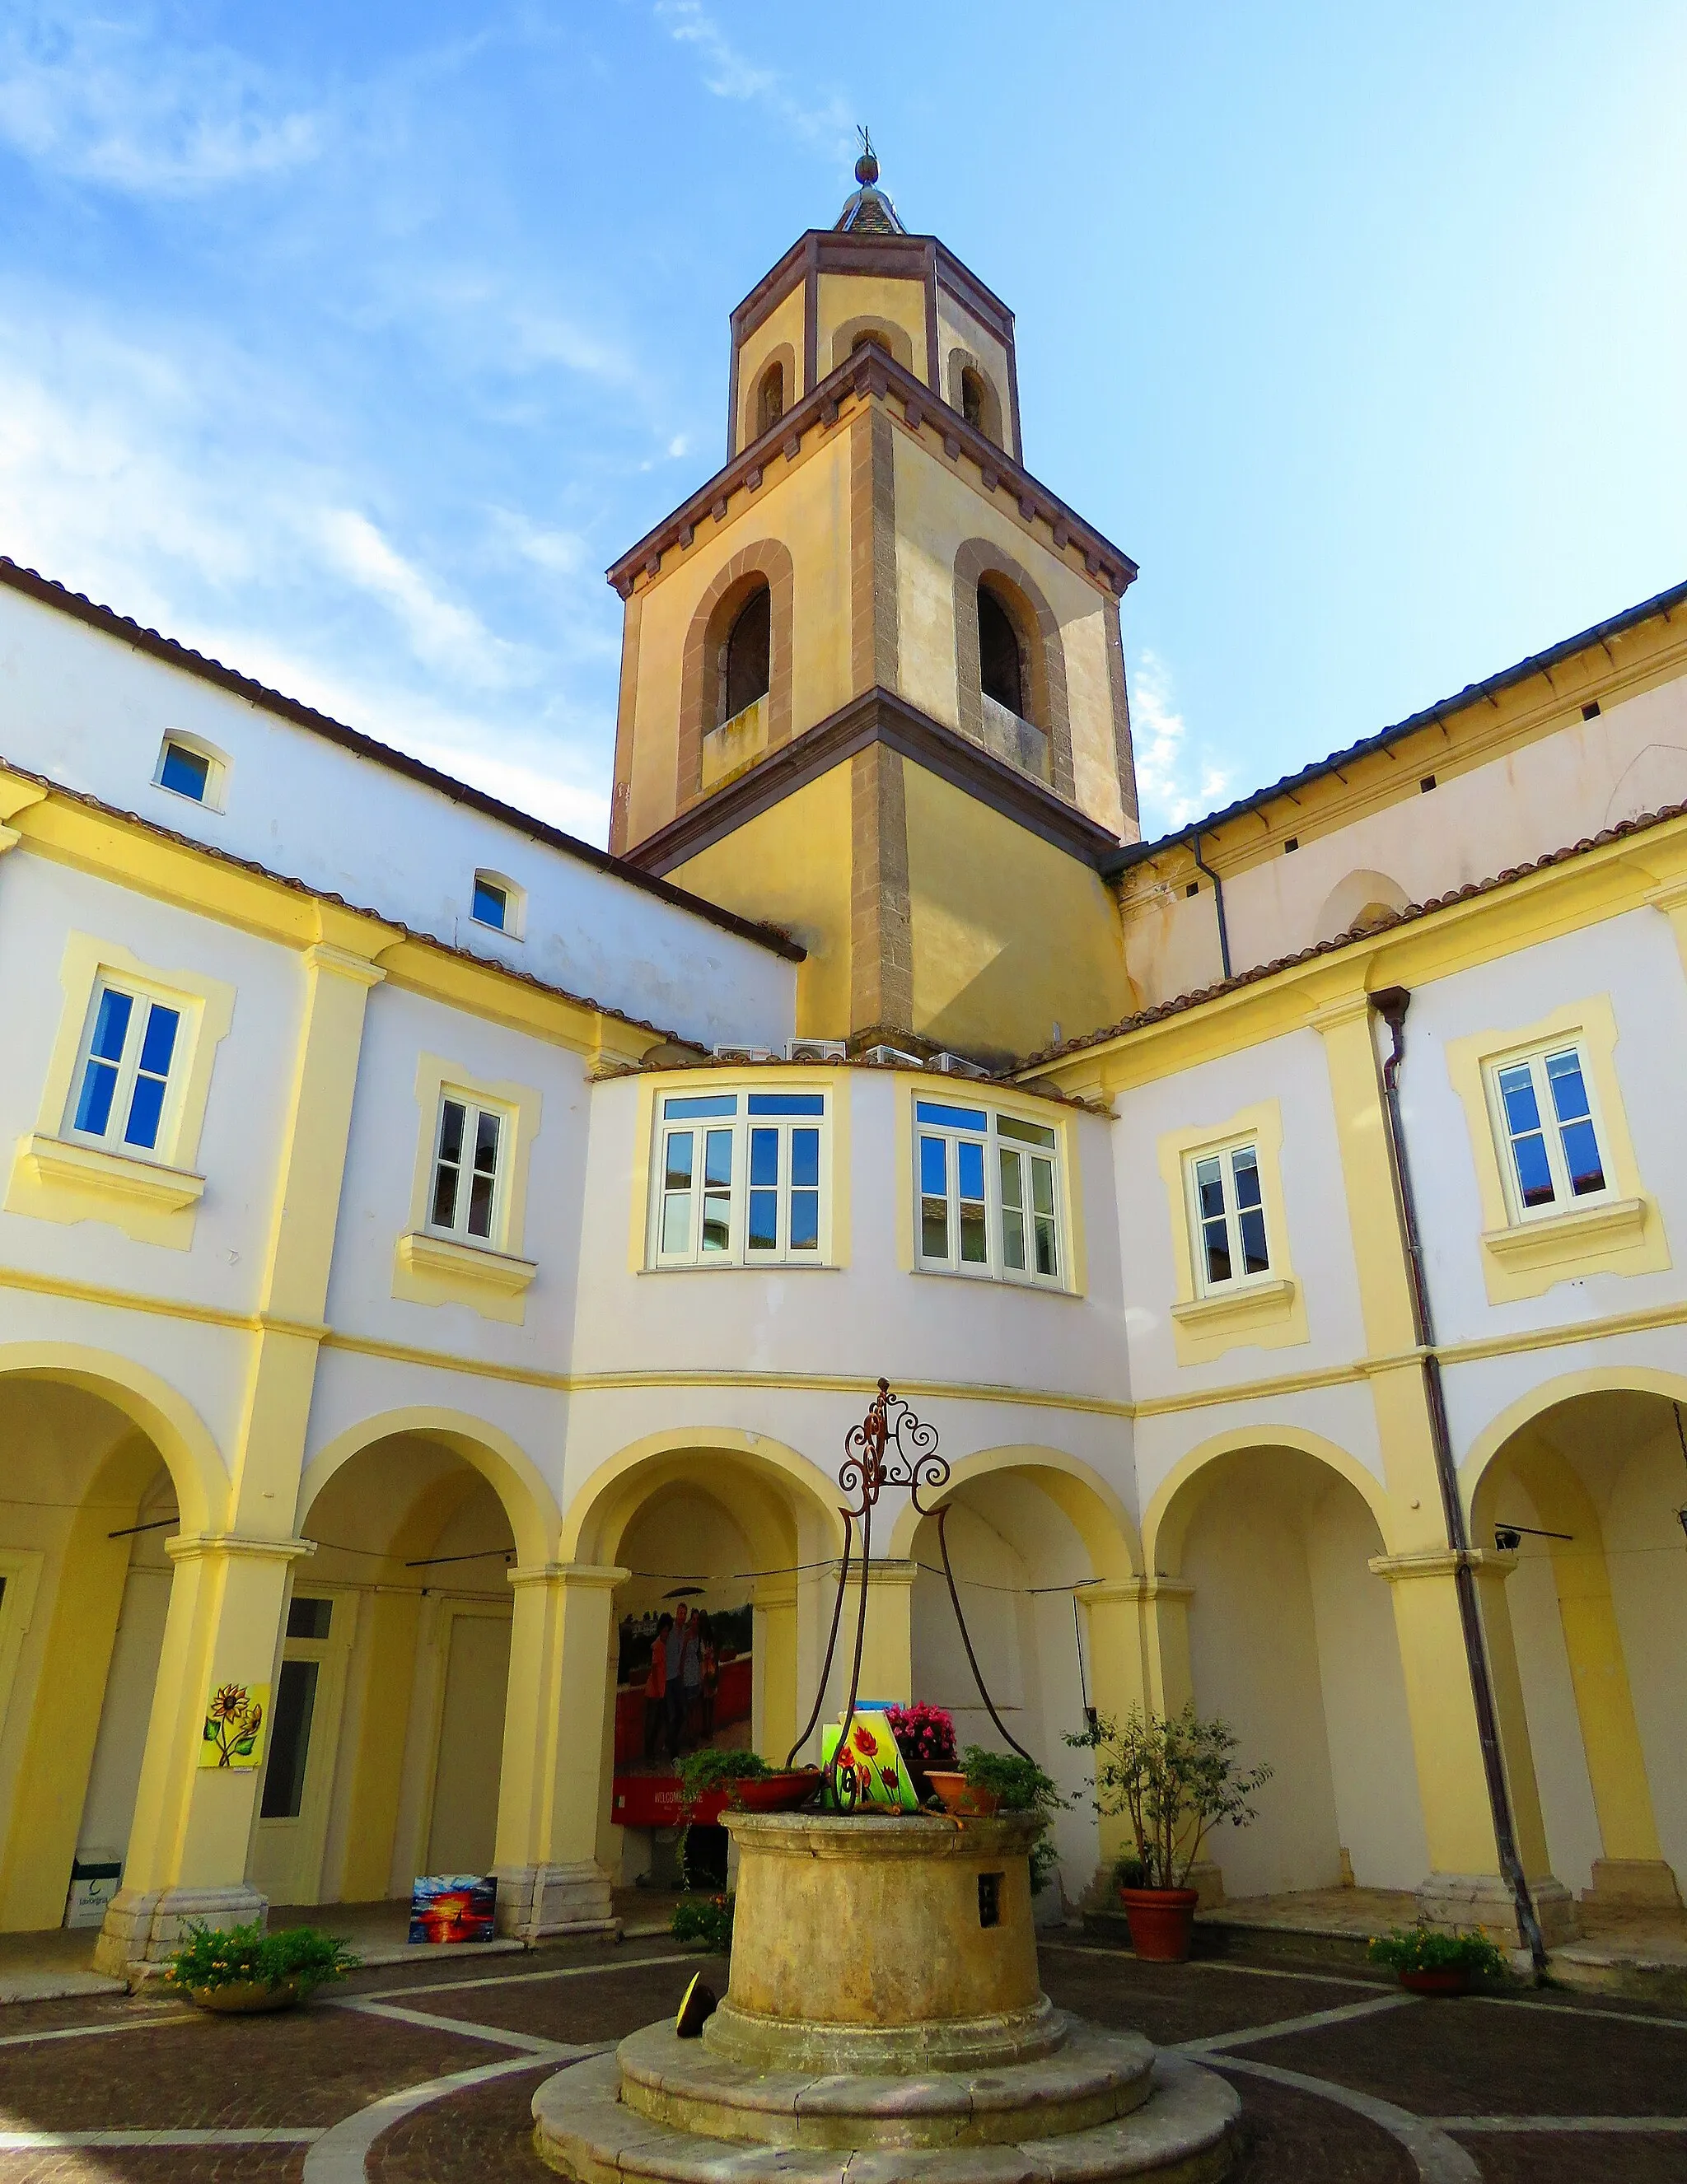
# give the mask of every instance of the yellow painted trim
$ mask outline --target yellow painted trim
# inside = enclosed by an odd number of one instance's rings
[[[540,1131],[544,1095],[538,1089],[511,1081],[483,1079],[447,1058],[425,1051],[418,1056],[414,1087],[418,1114],[409,1232],[396,1239],[392,1294],[399,1300],[432,1306],[448,1301],[464,1303],[484,1318],[517,1325],[525,1323],[525,1294],[538,1268],[522,1256],[532,1144]],[[493,1242],[487,1247],[431,1232],[427,1223],[440,1101],[449,1092],[500,1112],[507,1125],[507,1159],[500,1179]]]
[[[955,1462],[941,1492],[925,1496],[929,1508],[935,1508],[972,1481],[1003,1472],[1026,1476],[1060,1507],[1081,1536],[1096,1575],[1108,1580],[1135,1582],[1142,1565],[1141,1543],[1133,1517],[1114,1488],[1096,1470],[1064,1451],[1037,1444],[1024,1444],[981,1451]],[[922,1513],[909,1502],[897,1517],[886,1552],[892,1560],[911,1557]]]
[[[798,1451],[768,1436],[733,1428],[708,1426],[668,1429],[640,1438],[601,1464],[571,1499],[562,1522],[558,1560],[601,1564],[605,1558],[596,1552],[601,1530],[625,1497],[637,1472],[656,1468],[665,1457],[703,1450],[734,1456],[768,1484],[783,1483],[785,1494],[800,1493],[829,1544],[824,1552],[841,1552],[845,1532],[836,1508],[836,1484]]]
[[[66,938],[59,972],[64,1000],[42,1089],[35,1133],[20,1141],[4,1203],[5,1211],[64,1223],[97,1218],[118,1228],[133,1240],[183,1251],[191,1247],[203,1180],[193,1175],[216,1050],[232,1023],[236,989],[226,983],[186,968],[163,969],[143,962],[122,944],[74,930]],[[165,999],[180,1008],[182,1053],[173,1066],[154,1162],[89,1147],[64,1137],[75,1104],[76,1070],[95,988],[103,974]],[[159,1187],[149,1191],[134,1171],[156,1169]]]
[[[229,1477],[214,1436],[179,1390],[142,1365],[121,1355],[70,1342],[24,1342],[0,1346],[0,1378],[18,1373],[77,1387],[114,1405],[149,1438],[171,1475],[184,1530],[203,1531],[221,1521],[228,1501]]]
[[[1156,1142],[1157,1160],[1167,1198],[1176,1293],[1170,1312],[1176,1361],[1182,1368],[1213,1362],[1237,1347],[1279,1348],[1310,1340],[1304,1290],[1294,1276],[1281,1169],[1282,1126],[1281,1102],[1272,1100],[1248,1106],[1215,1126],[1193,1126],[1163,1134]],[[1191,1172],[1196,1157],[1247,1141],[1256,1148],[1271,1262],[1270,1276],[1255,1281],[1242,1280],[1220,1292],[1203,1294],[1195,1275]]]
[[[1447,1044],[1446,1063],[1450,1079],[1464,1110],[1478,1185],[1483,1228],[1481,1257],[1489,1302],[1500,1305],[1542,1295],[1558,1282],[1605,1272],[1626,1275],[1666,1271],[1672,1263],[1661,1213],[1642,1187],[1614,1061],[1618,1030],[1610,995],[1600,994],[1561,1006],[1534,1025],[1480,1032]],[[1612,1168],[1612,1196],[1544,1217],[1527,1217],[1516,1205],[1502,1164],[1506,1156],[1493,1073],[1500,1063],[1570,1039],[1579,1044],[1586,1057],[1595,1126]]]
[[[1549,1411],[1578,1396],[1608,1392],[1652,1394],[1673,1403],[1687,1406],[1687,1374],[1673,1373],[1647,1364],[1604,1366],[1570,1372],[1536,1384],[1497,1414],[1473,1440],[1460,1466],[1461,1489],[1467,1510],[1473,1510],[1487,1471],[1504,1447],[1519,1431]]]
[[[1214,1436],[1187,1452],[1160,1481],[1142,1519],[1145,1568],[1161,1575],[1179,1575],[1187,1526],[1198,1509],[1208,1485],[1203,1477],[1220,1458],[1240,1451],[1270,1447],[1292,1450],[1315,1457],[1357,1490],[1373,1518],[1387,1552],[1395,1552],[1398,1529],[1393,1503],[1383,1481],[1364,1464],[1332,1440],[1296,1426],[1271,1422],[1230,1429]]]
[[[328,1480],[357,1454],[374,1442],[401,1434],[416,1434],[444,1446],[484,1476],[498,1495],[511,1527],[520,1564],[549,1561],[561,1520],[550,1486],[524,1448],[500,1428],[465,1412],[435,1405],[415,1405],[377,1414],[348,1428],[325,1446],[304,1467],[299,1484],[296,1524],[302,1529],[312,1506]]]

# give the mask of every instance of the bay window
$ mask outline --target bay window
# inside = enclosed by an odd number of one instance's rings
[[[1008,1114],[942,1101],[916,1099],[917,1262],[922,1268],[1058,1287],[1064,1284],[1056,1133],[1053,1129]]]
[[[827,1097],[824,1093],[766,1091],[664,1095],[657,1123],[651,1222],[651,1262],[661,1268],[824,1264],[829,1244],[824,1172]]]

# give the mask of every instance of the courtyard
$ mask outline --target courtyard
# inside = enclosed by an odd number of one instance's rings
[[[0,2184],[196,2184],[213,2179],[257,2184],[444,2184],[493,2175],[539,2184],[550,2176],[531,2147],[530,2101],[545,2077],[673,2009],[685,1981],[699,1966],[723,1991],[726,1965],[646,1936],[623,1945],[365,1970],[302,2011],[261,2019],[211,2018],[153,1991],[20,2003],[0,2013]],[[1042,1947],[1042,1984],[1055,2003],[1105,2024],[1131,2026],[1226,2075],[1243,2102],[1236,2177],[1243,2184],[1667,2184],[1687,2167],[1687,2011],[1555,1992],[1423,2003],[1362,1973],[1236,1958],[1158,1967],[1073,1934]],[[853,2157],[851,2177],[915,2176],[921,2155]],[[722,2161],[721,2176],[778,2174],[782,2159],[769,2148]],[[1022,2172],[999,2148],[1001,2184]]]

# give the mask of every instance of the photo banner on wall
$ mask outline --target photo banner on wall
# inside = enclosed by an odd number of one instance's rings
[[[614,1819],[622,1825],[678,1826],[683,1820],[677,1769],[680,1758],[696,1749],[748,1750],[751,1742],[754,1612],[749,1602],[722,1609],[695,1609],[684,1600],[623,1616],[619,1625],[614,1747]]]

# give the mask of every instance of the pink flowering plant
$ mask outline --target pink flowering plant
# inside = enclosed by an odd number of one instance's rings
[[[952,1716],[938,1708],[922,1702],[906,1708],[893,1706],[887,1710],[888,1723],[909,1771],[954,1770],[958,1763]]]

